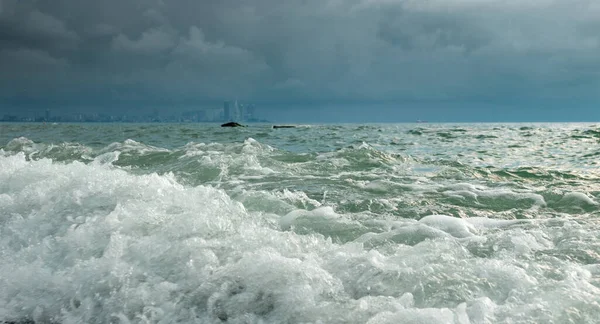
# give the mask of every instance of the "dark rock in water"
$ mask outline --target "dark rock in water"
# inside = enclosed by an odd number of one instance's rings
[[[222,127],[245,127],[245,126],[240,124],[236,122],[227,122],[229,123],[225,123],[220,126]]]
[[[273,128],[294,128],[297,126],[289,125],[273,125]]]

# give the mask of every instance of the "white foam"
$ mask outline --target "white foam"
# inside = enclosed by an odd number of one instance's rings
[[[306,193],[299,191],[292,192],[292,191],[285,189],[281,192],[277,192],[275,195],[280,199],[289,201],[293,203],[298,202],[302,204],[307,207],[320,207],[321,203],[315,200],[308,197]]]
[[[531,221],[527,220],[511,220],[493,219],[485,217],[470,217],[463,219],[472,225],[479,229],[483,228],[487,229],[494,228],[501,228],[508,227],[513,225],[531,223]]]
[[[325,206],[323,207],[317,208],[311,211],[303,210],[295,210],[282,217],[280,221],[281,228],[285,230],[289,229],[299,218],[308,218],[326,220],[336,219],[340,217],[333,209],[331,206]]]
[[[431,215],[421,218],[420,222],[432,227],[439,229],[455,237],[462,238],[472,236],[478,233],[477,229],[467,221],[463,219],[453,217],[444,215]]]
[[[107,154],[93,163],[53,163],[50,159],[28,160],[24,153],[0,154],[0,320],[35,320],[39,322],[81,323],[173,323],[263,322],[382,323],[464,323],[543,322],[559,319],[574,322],[593,322],[599,315],[598,262],[594,263],[598,226],[593,220],[582,226],[579,219],[561,219],[560,223],[482,218],[457,218],[445,215],[430,215],[417,221],[389,215],[347,214],[312,198],[303,191],[272,191],[237,189],[227,192],[207,186],[183,186],[172,173],[135,175],[112,165],[116,154]],[[224,153],[225,149],[198,147],[212,163],[226,163],[231,172],[246,174],[244,166],[261,165],[261,161],[253,158],[263,153],[253,140]],[[346,244],[322,234],[322,228],[350,225],[359,230]],[[425,183],[405,186],[413,193],[444,191],[447,187]],[[481,197],[494,190],[483,186],[459,185],[452,190],[465,190]],[[299,234],[294,228],[309,224],[316,234]],[[509,199],[521,199],[521,193],[512,190]],[[572,195],[579,203],[590,204],[580,195]],[[393,183],[373,182],[377,185],[394,187]]]
[[[100,153],[115,152],[121,152],[134,153],[142,155],[147,154],[153,152],[169,152],[169,150],[167,149],[149,145],[136,141],[132,139],[127,139],[121,143],[118,142],[112,143],[100,150]]]
[[[383,312],[370,319],[367,323],[370,324],[400,323],[413,324],[426,324],[424,323],[433,324],[467,324],[470,322],[459,321],[455,321],[455,313],[448,309],[408,309],[395,312]]]
[[[243,143],[241,152],[245,154],[253,154],[265,152],[270,152],[274,151],[274,148],[268,145],[259,143],[259,142],[252,138],[248,138]]]
[[[568,192],[570,193],[566,193],[560,200],[559,203],[562,204],[566,204],[576,206],[595,206],[599,204],[595,200],[584,193],[580,192]]]
[[[398,244],[415,245],[425,240],[432,239],[452,238],[451,234],[437,228],[417,223],[412,223],[410,224],[406,224],[388,231],[380,233],[372,233],[374,232],[367,233],[358,238],[356,241],[363,244],[368,247],[374,247],[393,242]]]

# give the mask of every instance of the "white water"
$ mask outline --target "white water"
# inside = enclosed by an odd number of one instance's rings
[[[295,223],[309,218],[312,226],[334,226],[338,223],[353,223],[353,216],[336,214],[331,208],[325,207],[308,212],[296,210],[283,217],[246,212],[241,204],[230,199],[225,192],[205,186],[183,187],[170,175],[131,175],[108,165],[73,163],[59,164],[49,160],[27,161],[23,154],[0,157],[0,209],[1,219],[0,282],[0,318],[7,320],[31,319],[38,322],[93,323],[121,322],[126,323],[218,322],[221,318],[233,323],[259,322],[386,323],[491,323],[532,320],[536,322],[589,322],[600,314],[598,279],[600,274],[598,265],[580,265],[575,259],[598,247],[598,225],[569,220],[521,221],[465,220],[441,215],[425,217],[419,221],[407,220],[393,221],[377,220],[382,232],[365,234],[355,242],[337,244],[320,235],[299,235],[287,230]]]
[[[219,175],[222,183],[190,184],[181,175],[170,172],[139,172],[115,165],[126,153],[124,146],[154,152],[153,146],[128,141],[89,157],[90,162],[60,161],[32,157],[28,147],[0,153],[0,321],[47,323],[335,323],[596,323],[600,317],[600,225],[595,213],[598,203],[596,192],[581,184],[571,190],[536,189],[536,182],[524,187],[495,186],[466,179],[459,181],[433,181],[429,176],[410,175],[411,184],[376,177],[380,169],[354,176],[347,170],[325,176],[336,181],[331,188],[344,188],[341,194],[332,189],[319,195],[308,195],[312,181],[323,181],[323,177],[302,177],[301,183],[308,191],[288,190],[284,181],[275,190],[256,180],[289,173],[283,181],[299,176],[273,162],[267,167],[260,154],[280,154],[272,148],[263,149],[257,141],[247,141],[242,145],[186,145],[186,152],[203,163],[229,166]],[[435,205],[438,201],[451,204],[465,217],[432,213],[415,219],[394,216],[398,203],[416,207],[421,201]],[[379,196],[367,208],[341,209],[361,193]],[[561,217],[545,218],[538,216],[553,207]],[[530,219],[515,219],[510,213],[537,216]],[[346,160],[363,158],[345,155]],[[327,164],[340,155],[325,159]]]

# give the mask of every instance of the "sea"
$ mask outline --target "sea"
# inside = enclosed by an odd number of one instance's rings
[[[221,128],[218,124],[2,123],[0,127],[0,323],[400,323],[404,324],[563,323],[600,323],[600,124],[585,123],[355,124],[317,124],[275,129],[269,124],[254,124],[241,128]]]

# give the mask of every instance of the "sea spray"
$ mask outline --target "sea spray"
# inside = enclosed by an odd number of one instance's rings
[[[495,323],[520,322],[594,323],[600,315],[600,240],[598,171],[592,148],[594,125],[579,124],[351,125],[319,125],[298,129],[274,130],[258,124],[233,133],[208,125],[102,125],[68,124],[34,128],[29,124],[3,124],[0,158],[0,321],[52,323],[279,323],[316,322],[329,323]]]

